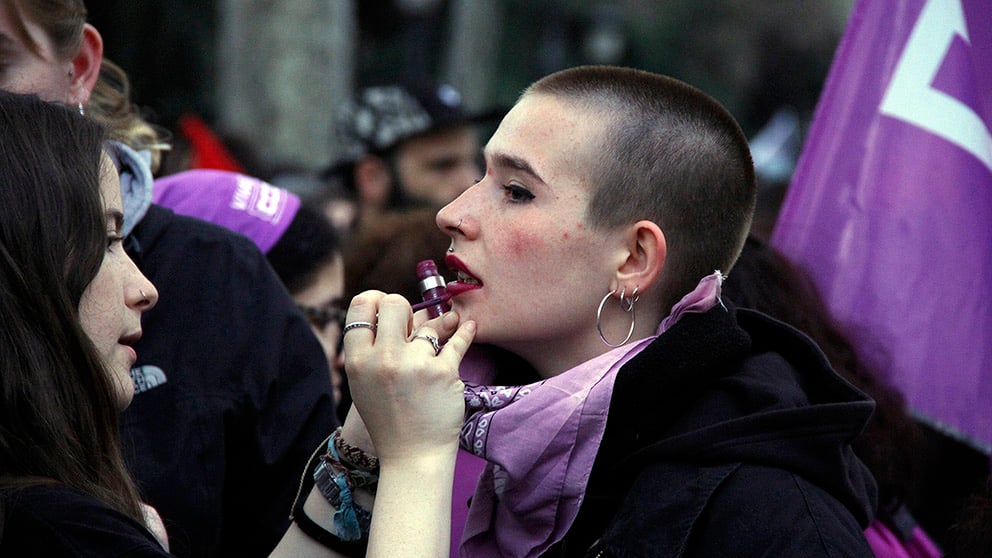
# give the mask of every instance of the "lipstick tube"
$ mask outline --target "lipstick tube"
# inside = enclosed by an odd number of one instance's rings
[[[422,294],[423,303],[414,306],[415,310],[426,307],[430,318],[436,318],[451,308],[449,302],[450,297],[447,293],[445,279],[440,275],[434,260],[423,260],[416,265],[416,273],[419,280],[419,288]]]

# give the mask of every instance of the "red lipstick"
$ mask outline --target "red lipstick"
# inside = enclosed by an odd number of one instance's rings
[[[469,291],[478,289],[482,287],[482,282],[477,279],[468,269],[460,259],[453,255],[449,255],[445,257],[445,262],[449,269],[456,272],[458,276],[457,280],[447,284],[447,291],[449,295],[453,297]]]

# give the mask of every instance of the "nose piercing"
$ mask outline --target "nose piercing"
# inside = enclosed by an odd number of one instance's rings
[[[460,230],[460,227],[463,221],[463,218],[461,218],[457,224],[455,228],[459,230]]]
[[[454,239],[452,239],[451,243],[447,250],[448,253],[452,253],[454,250]]]
[[[142,289],[139,289],[139,292],[143,300],[148,300],[148,297]]]

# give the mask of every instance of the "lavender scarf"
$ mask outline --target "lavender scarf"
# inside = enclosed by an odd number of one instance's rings
[[[476,557],[528,557],[540,555],[564,536],[577,515],[605,427],[614,381],[621,367],[687,313],[703,313],[719,303],[722,273],[715,272],[700,281],[699,285],[679,302],[659,326],[655,335],[612,350],[551,378],[525,386],[491,387],[486,385],[495,375],[495,368],[476,353],[469,353],[462,365],[461,374],[466,386],[467,418],[462,431],[461,448],[489,461],[477,485],[462,538],[461,555]]]

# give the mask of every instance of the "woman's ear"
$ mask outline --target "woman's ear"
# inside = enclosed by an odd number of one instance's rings
[[[628,293],[636,286],[639,292],[643,293],[656,283],[666,262],[667,248],[665,237],[659,226],[652,221],[642,220],[630,226],[625,235],[627,254],[625,259],[617,271],[617,280],[619,285],[628,286]]]
[[[84,24],[82,40],[79,49],[71,60],[72,68],[70,87],[70,93],[74,102],[85,106],[88,102],[91,94],[99,78],[103,54],[103,47],[102,38],[96,28],[89,24]]]

